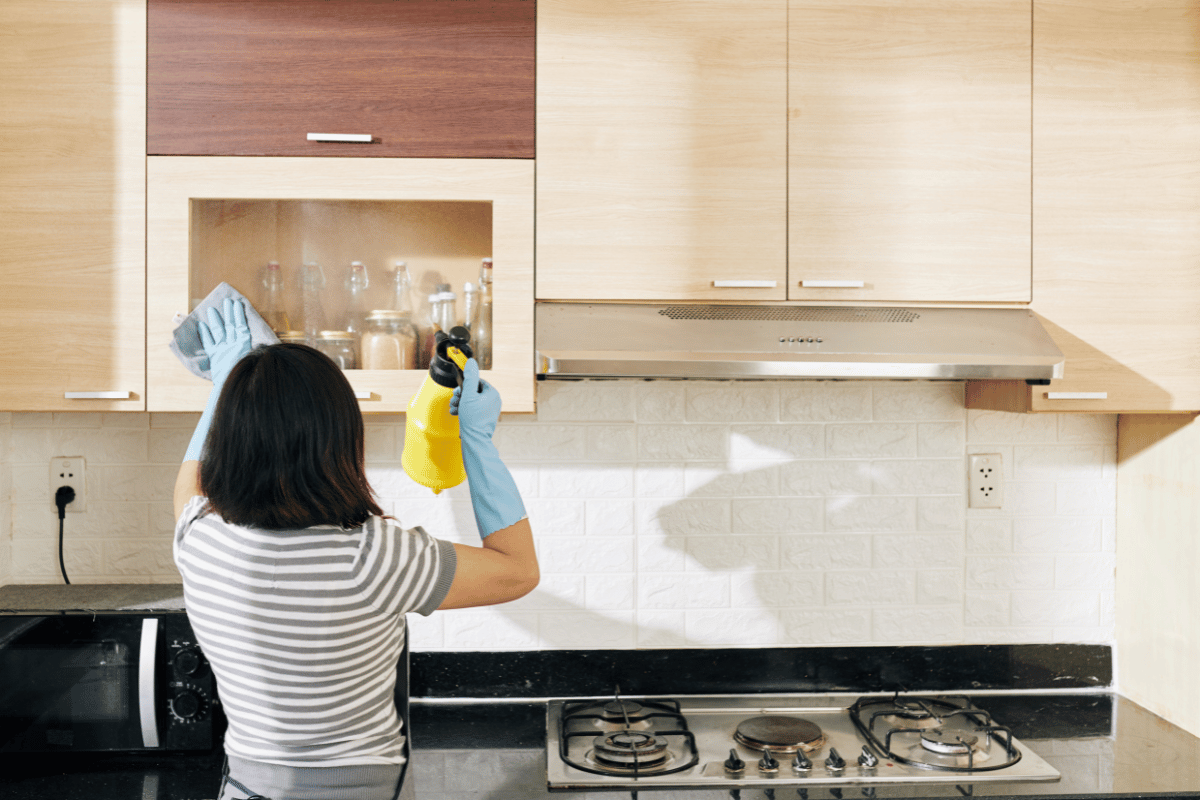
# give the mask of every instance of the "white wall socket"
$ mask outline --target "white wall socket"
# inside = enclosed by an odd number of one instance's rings
[[[969,454],[968,500],[970,508],[1001,508],[1003,500],[1003,472],[1001,455],[996,453],[990,454]]]
[[[81,512],[86,510],[86,465],[84,457],[58,457],[51,460],[49,486],[51,502],[53,503],[58,487],[69,486],[75,491],[75,499],[65,507],[67,512]]]

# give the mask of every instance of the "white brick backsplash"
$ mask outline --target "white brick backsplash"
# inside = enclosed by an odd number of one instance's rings
[[[1057,441],[1057,421],[1054,414],[1016,414],[998,411],[976,410],[968,410],[967,415],[967,442],[972,443],[1022,443],[1035,442],[1052,443]]]
[[[859,572],[832,572],[826,575],[826,601],[832,605],[893,605],[910,606],[915,603],[916,589],[916,574],[912,571],[872,570]]]
[[[1055,562],[1053,557],[1045,556],[969,556],[967,560],[966,573],[966,587],[970,589],[991,590],[1015,590],[1050,589],[1055,587]]]
[[[917,644],[943,644],[961,641],[963,634],[962,614],[959,609],[931,608],[877,608],[872,610],[872,640],[878,642]]]
[[[730,578],[731,594],[731,605],[736,608],[809,608],[823,604],[825,572],[765,572],[753,571],[734,575]]]
[[[763,570],[772,570],[778,568],[779,558],[779,537],[768,536],[726,535],[722,536],[690,536],[686,538],[686,551],[690,559],[688,569],[700,572],[717,571],[747,567]]]
[[[865,382],[805,382],[786,382],[780,384],[781,410],[781,420],[790,421],[834,422],[863,421],[871,419],[872,385]]]
[[[781,494],[786,495],[815,496],[850,495],[866,495],[872,492],[872,463],[868,461],[827,461],[805,460],[781,464],[778,468]]]
[[[724,466],[690,465],[685,468],[685,493],[691,497],[728,497],[751,496],[776,497],[780,494],[779,489],[778,467],[777,463],[767,463],[757,462],[752,465],[741,464],[738,471],[728,471]]]
[[[1028,414],[964,410],[962,381],[594,381],[538,383],[538,414],[502,417],[494,439],[524,499],[540,555],[542,583],[532,594],[511,604],[410,618],[413,649],[444,650],[1112,641],[1114,626],[1116,415]],[[82,455],[89,465],[88,511],[66,517],[66,558],[73,580],[80,582],[155,582],[179,580],[170,559],[175,468],[198,420],[197,413],[0,413],[0,583],[56,582],[56,519],[47,482],[48,460],[57,455]],[[467,484],[434,494],[402,473],[404,414],[386,414],[365,418],[368,476],[384,510],[449,541],[479,546]],[[973,452],[999,453],[1004,461],[1005,495],[1001,509],[966,509],[966,455]]]
[[[688,573],[643,575],[637,580],[637,600],[639,608],[655,609],[730,608],[730,580],[728,575],[716,574],[699,576]]]
[[[1014,551],[1033,553],[1091,553],[1100,551],[1102,543],[1102,524],[1100,518],[1083,518],[1049,517],[1045,518],[1019,518],[1014,521]]]
[[[777,385],[772,382],[723,382],[689,381],[685,388],[685,418],[692,422],[745,422],[750,421],[775,422],[779,418]]]
[[[538,388],[537,417],[540,422],[568,422],[583,421],[612,422],[617,421],[630,422],[634,420],[634,394],[633,385],[627,382],[589,380],[585,381],[549,382]]]
[[[642,425],[638,432],[639,458],[653,460],[698,460],[705,461],[722,460],[726,457],[728,448],[728,430],[724,426],[710,425]]]
[[[896,423],[877,423],[873,424],[840,424],[828,426],[826,434],[826,456],[832,458],[865,457],[881,458],[917,456],[916,426],[912,424]]]
[[[873,419],[878,421],[893,420],[965,420],[964,397],[964,384],[960,382],[904,381],[882,385],[873,395]]]
[[[913,530],[916,524],[916,498],[879,496],[863,497],[842,496],[827,498],[826,503],[826,529],[830,531],[892,531]]]
[[[797,571],[866,568],[871,567],[871,538],[866,536],[821,534],[812,536],[789,536],[781,538],[781,566]]]
[[[616,536],[633,536],[636,530],[633,500],[625,499],[597,499],[585,501],[585,532],[589,535]]]
[[[872,536],[873,554],[873,566],[878,569],[931,569],[961,567],[963,563],[963,544],[961,534],[948,535],[938,534],[883,534]]]
[[[746,499],[732,500],[732,524],[734,532],[754,534],[769,533],[810,533],[821,532],[823,525],[823,500],[816,498],[794,498]]]
[[[1049,592],[1014,592],[1012,598],[1012,624],[1016,626],[1035,626],[1072,627],[1095,626],[1099,624],[1099,592],[1053,591]]]

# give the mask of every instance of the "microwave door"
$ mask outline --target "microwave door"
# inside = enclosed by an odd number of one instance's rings
[[[148,679],[141,652],[158,631],[142,627],[146,619],[63,616],[43,618],[0,648],[0,700],[0,752],[137,750],[146,747],[148,737],[157,744],[157,722],[143,711],[143,697],[154,699],[152,660]]]

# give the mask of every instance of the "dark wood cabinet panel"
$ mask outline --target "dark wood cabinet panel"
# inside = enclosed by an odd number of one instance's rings
[[[534,158],[535,0],[149,0],[147,152],[152,155],[225,155]],[[370,134],[371,143],[310,142],[308,133]]]

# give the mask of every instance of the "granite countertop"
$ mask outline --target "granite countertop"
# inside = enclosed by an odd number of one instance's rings
[[[791,787],[774,790],[775,799],[854,800],[864,797],[925,798],[975,796],[995,798],[1091,798],[1120,796],[1200,798],[1200,740],[1124,698],[1108,693],[1087,694],[1018,694],[990,696],[979,699],[1002,721],[1012,723],[1016,737],[1062,772],[1062,780],[1054,783],[1000,783],[958,787],[952,784],[878,787],[872,796],[851,785],[839,791],[813,788],[804,796]],[[545,774],[545,702],[430,702],[418,700],[412,705],[413,768],[418,800],[526,800],[530,798],[558,798],[578,800],[631,800],[630,791],[548,793]],[[219,754],[181,756],[151,755],[25,756],[0,758],[5,774],[4,800],[41,800],[47,797],[118,800],[199,800],[216,797],[220,762]],[[672,790],[640,793],[643,799],[730,798],[728,790]],[[771,795],[759,790],[741,790],[740,800],[764,800]],[[1019,724],[1005,714],[1025,716]]]
[[[69,613],[164,613],[184,611],[183,589],[181,584],[73,584],[67,585],[49,584],[16,584],[0,587],[0,614]]]

